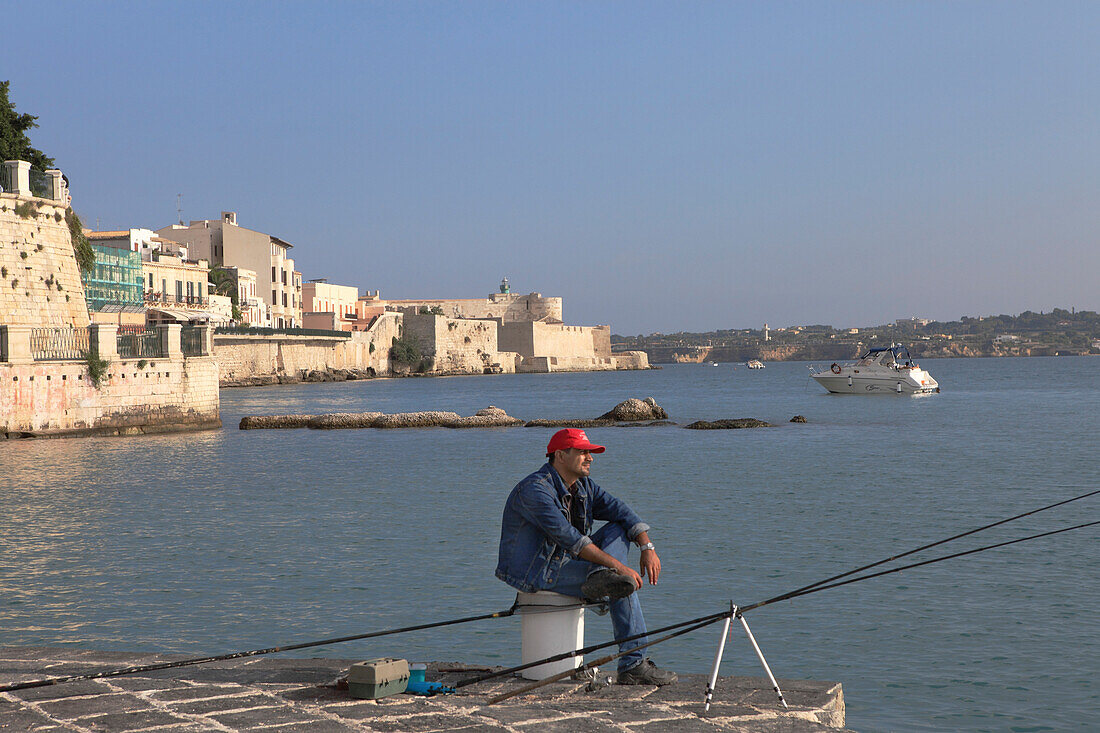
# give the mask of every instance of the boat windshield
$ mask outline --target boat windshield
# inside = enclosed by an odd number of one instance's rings
[[[913,360],[906,346],[895,346],[890,347],[874,348],[869,349],[859,360],[859,365],[869,365],[876,362],[886,366],[891,366],[898,364],[905,366],[909,366],[913,364]]]

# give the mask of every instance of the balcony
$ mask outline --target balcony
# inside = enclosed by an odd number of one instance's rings
[[[151,292],[144,293],[144,304],[148,307],[180,307],[192,309],[206,309],[210,307],[209,299],[197,296],[175,296],[166,294]]]

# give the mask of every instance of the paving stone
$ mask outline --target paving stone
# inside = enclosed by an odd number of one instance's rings
[[[0,731],[11,732],[58,730],[60,726],[52,721],[47,717],[29,709],[10,709],[6,708],[0,708]]]
[[[456,714],[430,713],[395,719],[383,720],[371,720],[367,723],[373,730],[385,733],[400,731],[415,731],[420,732],[440,730],[448,730],[452,727],[458,727],[476,725],[479,721],[468,717]]]
[[[285,706],[270,707],[211,714],[206,716],[229,728],[245,730],[255,728],[267,727],[289,723],[310,723],[320,718]]]
[[[683,717],[670,719],[658,719],[645,722],[639,722],[626,724],[627,729],[641,733],[660,733],[664,731],[675,731],[679,733],[714,733],[722,728],[714,722],[693,717]]]
[[[103,694],[108,689],[94,681],[80,681],[14,691],[8,694],[30,701],[40,701],[70,697]]]
[[[150,709],[149,705],[138,698],[127,693],[110,693],[87,697],[73,697],[41,702],[39,707],[47,714],[58,719],[69,720],[90,716],[102,713],[115,713]]]
[[[152,679],[144,677],[117,677],[99,680],[96,682],[106,689],[113,688],[119,688],[123,690],[136,692],[155,691],[159,693],[165,693],[175,690],[193,689],[194,686],[187,683],[173,680]]]
[[[218,712],[246,709],[260,707],[271,707],[279,704],[271,696],[256,694],[240,694],[236,690],[227,696],[215,697],[206,697],[202,699],[189,699],[170,701],[166,702],[175,712],[192,715],[205,715]],[[248,692],[246,689],[239,692]]]
[[[613,731],[620,733],[623,729],[607,720],[591,716],[578,716],[564,719],[535,721],[529,723],[516,725],[517,730],[543,733],[609,733]]]
[[[105,733],[120,733],[126,731],[134,731],[157,726],[165,726],[188,722],[184,719],[157,710],[146,710],[141,711],[122,713],[114,713],[93,718],[81,719],[77,722],[81,727],[94,731],[101,731]]]
[[[274,733],[343,733],[347,731],[353,731],[360,733],[365,729],[351,724],[328,720],[316,720],[309,722],[282,726],[272,729]],[[271,726],[265,725],[247,730],[269,730]]]
[[[757,677],[722,677],[711,712],[702,714],[705,675],[681,675],[681,682],[665,687],[612,685],[589,693],[581,681],[557,682],[495,706],[484,705],[490,696],[522,688],[530,682],[514,677],[497,678],[462,688],[455,694],[427,698],[400,694],[375,701],[357,700],[347,692],[326,686],[353,662],[333,659],[244,658],[216,664],[193,666],[23,690],[0,698],[0,731],[75,730],[69,720],[88,732],[119,733],[126,731],[221,731],[270,730],[283,733],[333,731],[434,733],[446,731],[533,733],[601,733],[605,731],[652,733],[726,730],[756,733],[805,733],[838,730],[783,713],[768,682]],[[183,655],[107,654],[81,649],[8,648],[0,652],[0,682],[55,676],[62,670],[115,669],[154,659],[183,659]],[[843,691],[835,683],[783,679],[779,684],[804,717],[814,716],[828,723],[843,722]],[[455,682],[473,677],[486,668],[452,663],[445,665],[429,664],[428,680]],[[30,700],[63,721],[61,725],[21,703]]]
[[[168,689],[144,688],[151,690],[148,698],[161,702],[192,701],[215,697],[221,697],[250,691],[246,688],[240,686],[190,685],[179,685]],[[155,685],[155,682],[145,681]]]

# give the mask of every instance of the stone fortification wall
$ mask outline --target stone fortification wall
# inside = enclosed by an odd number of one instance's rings
[[[258,335],[218,334],[214,336],[214,355],[220,366],[222,380],[228,382],[260,376],[275,375],[296,375],[302,371],[334,369],[373,369],[381,375],[390,372],[389,353],[393,338],[399,335],[402,319],[401,314],[389,313],[379,317],[369,330],[352,332],[348,338],[287,335]]]
[[[83,327],[89,325],[89,315],[65,217],[66,207],[50,201],[7,193],[0,193],[0,312],[0,325],[45,327],[50,326]]]
[[[425,355],[433,357],[432,371],[453,374],[457,373],[480,374],[488,367],[494,371],[511,372],[515,370],[515,354],[502,355],[498,349],[498,323],[493,320],[452,319],[441,315],[405,315],[404,323],[405,335],[416,340]]]
[[[493,294],[483,299],[435,299],[413,300],[387,300],[379,302],[407,313],[423,307],[438,307],[443,310],[443,315],[453,318],[480,319],[499,319],[503,322],[549,320],[562,321],[563,310],[561,297],[543,297],[539,292],[525,295],[509,294]]]
[[[610,354],[610,326],[571,326],[563,324],[535,322],[501,323],[499,341],[501,350],[517,352],[521,358],[516,371],[529,372],[574,371],[616,369],[636,369],[649,368],[648,360],[643,352],[629,352],[621,356]]]
[[[110,361],[106,375],[97,390],[88,375],[88,366],[82,361],[59,362],[0,363],[0,438],[76,434],[128,434],[190,430],[220,427],[217,363],[210,357],[154,359],[139,367],[139,360]]]

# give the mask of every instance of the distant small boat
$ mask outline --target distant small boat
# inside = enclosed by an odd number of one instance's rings
[[[718,362],[711,362],[711,366],[717,367],[718,366],[719,366]]]
[[[765,365],[759,360],[754,359],[746,362],[746,367],[750,369],[764,369]]]
[[[855,363],[833,363],[828,371],[810,366],[811,377],[830,392],[853,394],[872,394],[877,393],[916,394],[940,392],[938,382],[916,364],[905,346],[893,345],[888,348],[871,348]]]

